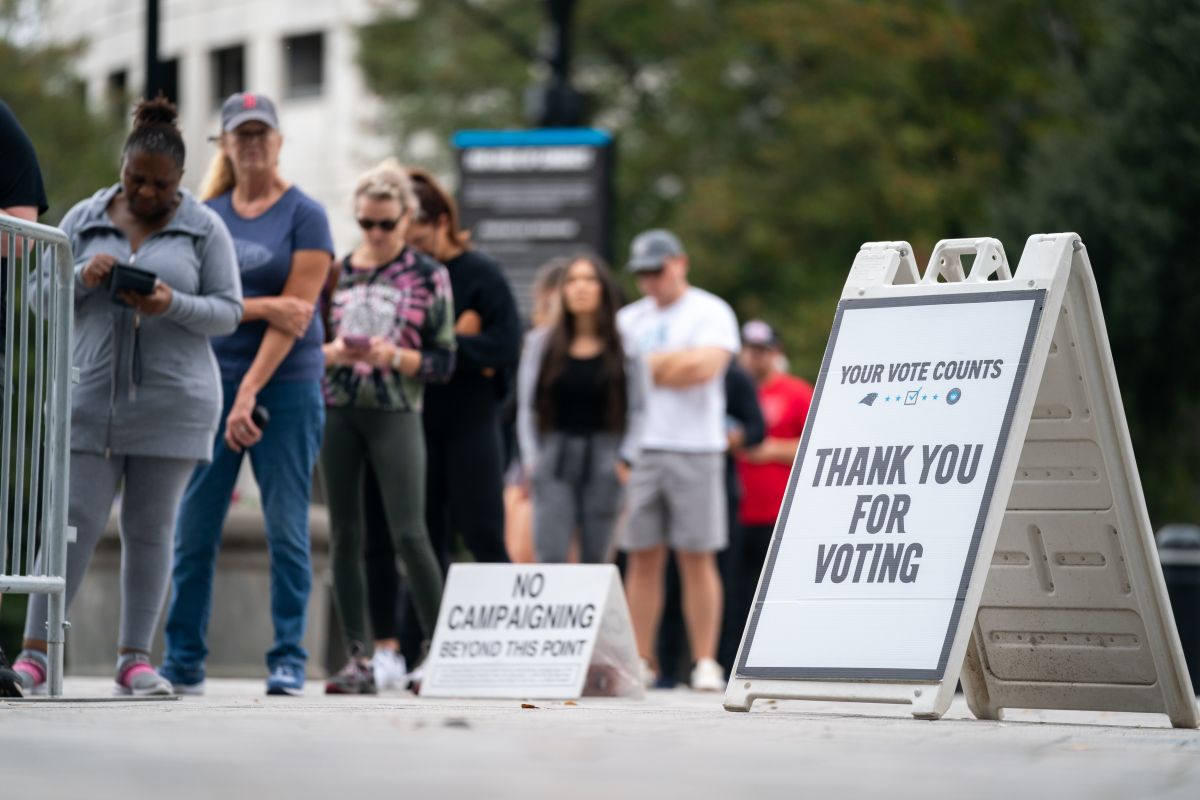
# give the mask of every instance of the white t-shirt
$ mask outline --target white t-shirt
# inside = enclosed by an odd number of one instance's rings
[[[681,298],[669,306],[661,309],[652,298],[645,297],[621,309],[616,320],[626,346],[642,359],[654,353],[706,346],[719,347],[735,355],[741,347],[735,315],[729,305],[712,293],[690,286]],[[722,452],[726,450],[724,373],[705,383],[685,388],[660,387],[651,383],[646,396],[642,448],[682,452]]]

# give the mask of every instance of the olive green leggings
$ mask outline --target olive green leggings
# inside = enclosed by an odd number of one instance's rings
[[[349,643],[363,645],[364,651],[369,640],[366,619],[367,601],[364,562],[364,486],[368,458],[377,478],[385,516],[395,551],[400,558],[413,591],[414,604],[426,638],[432,637],[444,585],[441,570],[429,537],[425,519],[425,454],[422,421],[419,413],[352,408],[328,408],[320,462],[331,524],[331,555],[335,599],[343,630]]]

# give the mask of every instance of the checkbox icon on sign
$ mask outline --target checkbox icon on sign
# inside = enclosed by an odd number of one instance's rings
[[[904,403],[906,405],[915,405],[918,401],[921,389],[919,386],[918,389],[907,392],[905,396]]]

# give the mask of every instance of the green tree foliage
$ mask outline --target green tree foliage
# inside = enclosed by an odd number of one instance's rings
[[[1200,371],[1194,351],[1200,336],[1200,227],[1200,195],[1195,188],[1200,169],[1200,111],[1191,95],[1200,72],[1200,3],[1159,0],[1130,3],[1107,0],[1101,5],[1108,21],[1104,35],[1078,76],[1064,76],[1055,97],[1059,124],[1041,137],[1025,165],[1020,185],[995,204],[999,227],[1012,233],[1067,229],[1081,234],[1095,270],[1145,490],[1155,523],[1200,520]]]
[[[1179,382],[1200,297],[1186,254],[1192,239],[1188,164],[1198,144],[1193,106],[1185,91],[1200,65],[1200,51],[1187,45],[1196,32],[1196,2],[1088,0],[928,0],[900,3],[883,0],[579,0],[574,81],[593,96],[593,122],[618,134],[617,254],[637,230],[656,224],[673,227],[689,247],[696,282],[730,299],[741,316],[761,315],[779,325],[797,373],[815,376],[846,270],[863,241],[907,239],[922,265],[937,239],[1000,233],[1014,263],[1030,233],[1066,229],[1083,233],[1096,265],[1155,522],[1177,515],[1200,516],[1194,481],[1200,470],[1200,422],[1173,428],[1165,421],[1198,419],[1190,390],[1200,371]],[[456,128],[522,126],[524,91],[545,73],[535,60],[543,4],[516,0],[413,0],[381,4],[382,16],[362,31],[362,60],[370,85],[387,100],[403,157],[429,161],[428,140],[445,143]],[[1186,448],[1167,437],[1172,430],[1190,437]],[[432,165],[449,167],[444,146]]]
[[[86,107],[83,88],[72,72],[72,56],[78,47],[29,45],[21,46],[0,34],[0,97],[11,107],[35,145],[51,208],[41,221],[56,222],[79,200],[91,194],[98,188],[116,180],[119,154],[119,121],[90,113]],[[3,24],[12,11],[0,6],[0,33],[5,30]]]
[[[689,246],[698,282],[728,297],[742,314],[763,314],[780,322],[799,368],[811,374],[819,361],[841,280],[860,243],[867,240],[907,238],[924,254],[941,237],[980,233],[981,199],[1009,176],[1012,162],[1027,146],[1027,124],[1041,109],[1050,64],[1071,54],[1071,37],[1059,33],[1085,4],[1023,0],[1001,3],[744,0],[647,3],[636,0],[582,1],[578,10],[576,82],[594,96],[595,122],[618,133],[617,253],[638,229],[661,224],[677,229]],[[443,143],[456,128],[521,126],[524,90],[540,75],[535,60],[542,5],[516,0],[408,3],[404,15],[386,15],[363,31],[362,60],[372,87],[388,99],[405,156],[421,153],[410,146],[431,132]]]

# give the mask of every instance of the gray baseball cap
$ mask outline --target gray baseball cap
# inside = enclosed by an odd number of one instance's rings
[[[638,234],[631,243],[630,257],[627,267],[634,273],[662,269],[664,260],[670,257],[687,255],[677,235],[665,229],[651,229]]]
[[[221,122],[222,130],[228,132],[247,122],[256,121],[261,122],[276,130],[280,129],[275,104],[265,95],[247,92],[232,94],[224,101],[221,111]]]

